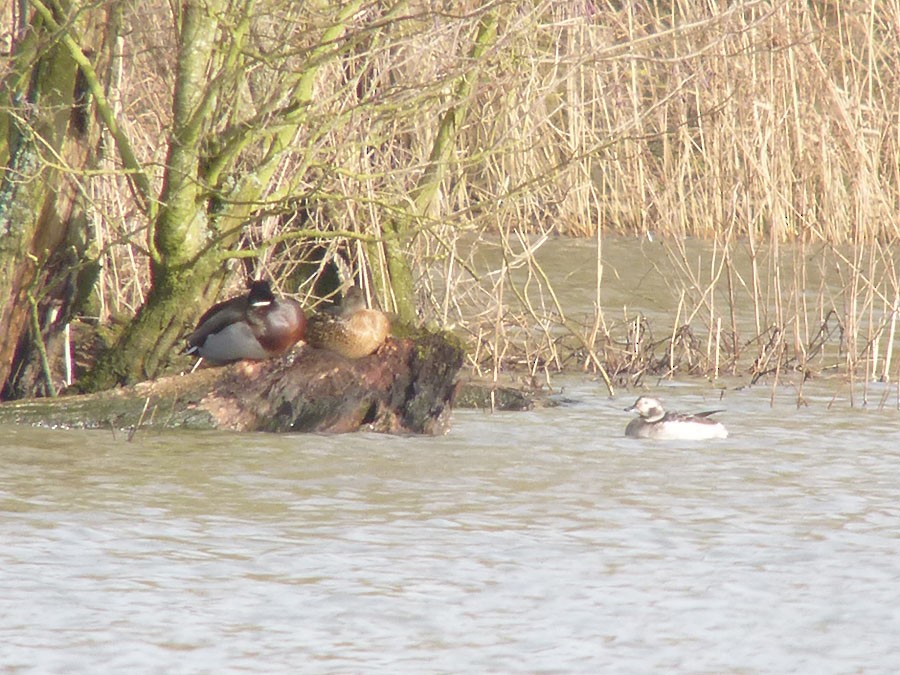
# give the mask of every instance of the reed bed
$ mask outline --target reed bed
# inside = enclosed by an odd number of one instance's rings
[[[893,250],[900,234],[900,2],[858,3],[779,1],[634,3],[557,1],[526,3],[462,3],[452,12],[414,1],[383,36],[371,27],[384,19],[375,4],[360,13],[352,48],[324,69],[305,129],[271,185],[271,198],[247,225],[243,246],[261,250],[251,273],[269,275],[310,304],[318,301],[313,282],[330,262],[374,289],[386,272],[385,251],[351,235],[382,236],[387,220],[410,206],[420,176],[427,170],[440,116],[452,105],[452,85],[465,74],[476,78],[445,177],[406,245],[416,278],[422,320],[453,329],[467,339],[472,372],[496,378],[510,369],[536,382],[568,369],[599,373],[610,387],[636,385],[651,377],[741,377],[753,382],[796,381],[831,371],[862,380],[900,380],[897,327],[900,280]],[[151,3],[130,19],[114,89],[125,128],[161,183],[172,75],[165,65],[174,45],[165,6]],[[140,221],[113,159],[106,173],[90,180],[98,255],[103,263],[96,312],[102,322],[137,309],[147,289],[146,223]],[[614,299],[617,241],[638,237],[666,253],[630,264],[664,280],[656,312],[646,312],[641,297]],[[583,295],[574,304],[565,299],[572,271],[549,270],[541,251],[558,237],[580,238],[593,248]],[[497,39],[475,63],[466,56],[477,24],[493,11],[498,17]],[[291,39],[315,39],[314,19]],[[248,73],[249,87],[263,87],[265,72]],[[313,233],[299,242],[283,236],[295,230]],[[247,260],[233,262],[236,287]],[[274,37],[284,17],[265,26]],[[390,309],[389,291],[378,299]]]
[[[824,246],[812,251],[803,243],[783,244],[776,249],[752,249],[744,242],[725,249],[705,241],[653,242],[654,254],[641,253],[635,239],[611,238],[605,243],[613,258],[625,259],[623,272],[604,285],[620,299],[636,287],[634,304],[613,307],[609,302],[592,308],[576,302],[572,310],[552,293],[552,285],[562,288],[570,281],[566,263],[572,253],[547,238],[521,239],[517,255],[509,256],[510,242],[495,240],[504,261],[485,272],[484,260],[454,261],[457,277],[445,288],[432,287],[431,299],[446,298],[448,286],[455,290],[446,316],[455,329],[469,338],[469,363],[476,374],[495,379],[511,371],[529,385],[548,384],[556,372],[584,371],[600,376],[611,390],[650,385],[662,378],[703,377],[715,382],[776,385],[791,384],[801,391],[808,378],[838,376],[852,384],[861,383],[862,403],[868,402],[870,382],[899,382],[895,260],[889,248],[876,244],[865,256],[867,269],[848,267],[845,254]],[[654,299],[649,310],[643,310],[644,286]],[[890,289],[890,297],[878,289],[883,285]],[[541,246],[557,249],[542,253]]]
[[[546,53],[537,44],[556,45],[552,62],[532,58],[527,78],[484,100],[490,122],[471,126],[472,146],[495,147],[506,141],[518,151],[498,154],[466,176],[492,193],[499,206],[486,217],[483,232],[498,233],[509,252],[486,283],[448,269],[431,271],[441,289],[472,283],[503,306],[504,326],[460,309],[455,318],[478,346],[471,354],[473,369],[496,374],[498,362],[536,374],[574,367],[603,372],[609,384],[632,385],[651,375],[744,376],[752,382],[796,381],[833,371],[866,382],[898,379],[896,349],[898,278],[893,248],[898,236],[899,88],[894,74],[900,55],[900,6],[746,2],[721,10],[711,4],[605,6],[597,22],[560,19],[521,37],[520,54]],[[666,242],[669,317],[646,317],[636,301],[616,308],[604,302],[604,236],[636,234]],[[567,281],[548,278],[528,247],[509,244],[530,234],[533,242],[559,233],[593,238],[597,246],[595,312],[575,319],[555,303],[554,291]],[[513,262],[527,268],[521,288],[540,286],[539,304],[511,293]],[[684,245],[696,236],[710,243],[704,256],[691,257]]]

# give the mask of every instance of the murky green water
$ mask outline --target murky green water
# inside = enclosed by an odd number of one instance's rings
[[[833,389],[807,390],[810,407],[797,409],[786,389],[771,407],[769,389],[727,391],[721,402],[708,386],[668,385],[656,390],[675,409],[721,408],[732,437],[720,442],[645,443],[621,437],[633,393],[609,400],[598,383],[572,379],[563,406],[518,415],[457,411],[453,431],[443,438],[205,434],[140,434],[129,444],[107,432],[73,432],[4,428],[0,445],[0,586],[3,590],[0,670],[19,673],[194,672],[460,673],[465,672],[892,672],[899,668],[900,601],[900,414],[894,409],[829,407]]]

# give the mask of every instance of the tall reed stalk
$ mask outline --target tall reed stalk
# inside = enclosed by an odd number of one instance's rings
[[[900,234],[900,39],[900,3],[747,2],[729,3],[609,3],[540,1],[532,3],[463,3],[453,10],[424,1],[361,10],[340,56],[322,68],[295,155],[274,174],[269,197],[245,226],[245,246],[261,250],[257,271],[282,278],[284,289],[315,303],[314,279],[332,261],[365,285],[390,274],[382,248],[364,245],[356,236],[378,242],[427,170],[438,121],[448,109],[466,110],[444,174],[406,249],[412,261],[422,318],[449,327],[468,339],[471,370],[497,379],[504,369],[520,369],[535,377],[570,368],[599,372],[610,387],[640,383],[647,374],[732,375],[774,381],[836,371],[868,381],[892,377],[900,283],[892,251]],[[126,63],[116,84],[123,128],[130,134],[152,181],[161,182],[169,114],[170,71],[158,63],[174,46],[166,3],[152,2],[127,18]],[[89,183],[103,268],[96,311],[102,320],[138,308],[149,285],[145,225],[134,221],[124,177],[112,163]],[[638,298],[614,307],[616,236],[664,242],[665,262],[646,260],[642,273],[665,275],[664,319],[653,319]],[[541,259],[542,249],[559,236],[592,238],[595,248],[590,292],[569,306],[569,275],[555,275]],[[475,54],[469,42],[488,10],[497,14],[497,41]],[[274,45],[267,58],[290,70],[309,53],[310,44]],[[461,91],[451,85],[475,69],[480,84]],[[260,2],[276,21],[279,4]],[[695,237],[710,241],[706,250],[693,245]]]

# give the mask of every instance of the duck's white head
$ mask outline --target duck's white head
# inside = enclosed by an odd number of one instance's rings
[[[654,398],[646,396],[640,396],[632,406],[625,408],[625,412],[636,412],[644,419],[648,422],[655,422],[661,420],[665,415],[665,410],[659,401]]]

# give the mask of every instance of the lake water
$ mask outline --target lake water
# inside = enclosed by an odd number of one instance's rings
[[[525,413],[455,412],[453,431],[440,438],[139,432],[130,444],[119,433],[0,428],[0,671],[12,673],[512,673],[611,673],[712,672],[892,673],[900,670],[900,417],[893,394],[890,407],[849,407],[840,385],[810,383],[804,393],[808,406],[797,408],[793,390],[759,388],[718,391],[706,383],[661,383],[654,391],[674,410],[720,409],[731,438],[713,442],[644,442],[622,437],[634,391],[609,399],[601,383],[575,377],[562,381],[564,405]]]

